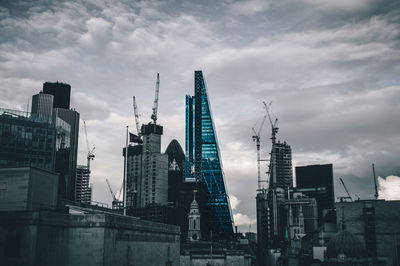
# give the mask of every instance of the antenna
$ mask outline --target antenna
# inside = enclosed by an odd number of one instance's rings
[[[374,163],[372,163],[373,174],[375,189],[375,199],[378,199],[379,196],[378,191],[376,178],[375,171]]]

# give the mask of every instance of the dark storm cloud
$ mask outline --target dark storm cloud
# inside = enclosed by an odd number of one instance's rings
[[[370,163],[375,162],[379,176],[400,175],[399,162],[400,100],[400,10],[398,1],[339,0],[335,1],[302,0],[266,1],[256,0],[244,1],[119,1],[93,0],[89,1],[8,1],[0,3],[0,107],[26,109],[27,97],[38,92],[45,81],[62,81],[72,84],[72,104],[87,122],[90,142],[96,146],[96,159],[93,163],[94,198],[100,201],[111,201],[104,181],[107,176],[115,188],[120,187],[122,172],[121,148],[124,144],[124,127],[127,123],[135,133],[131,95],[136,95],[144,123],[149,121],[154,94],[155,74],[161,72],[159,119],[165,130],[162,143],[163,149],[175,137],[184,147],[184,94],[193,94],[193,70],[202,69],[207,83],[226,175],[226,183],[236,205],[235,218],[247,230],[246,223],[253,223],[255,218],[254,205],[256,182],[256,156],[251,127],[264,116],[262,101],[273,101],[272,110],[279,120],[279,139],[286,140],[292,147],[295,166],[313,163],[333,163],[336,178],[343,177],[351,192],[363,197],[372,197]],[[270,147],[270,129],[267,120],[262,133],[262,156],[267,158]],[[80,141],[80,161],[85,162],[86,146],[82,137]],[[338,195],[342,189],[335,180]]]

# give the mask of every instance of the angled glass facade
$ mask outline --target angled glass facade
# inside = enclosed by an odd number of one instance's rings
[[[203,76],[202,71],[195,71],[195,96],[186,95],[186,142],[185,181],[192,181],[197,180],[205,184],[207,191],[207,200],[206,205],[208,212],[210,226],[212,231],[218,233],[233,233],[233,222],[228,195],[225,184],[219,148],[210,105],[207,93],[207,88]]]

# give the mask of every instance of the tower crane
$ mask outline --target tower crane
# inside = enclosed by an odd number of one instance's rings
[[[113,202],[118,200],[117,199],[117,198],[112,189],[108,179],[106,179],[107,184],[113,199]]]
[[[153,119],[154,125],[154,126],[156,125],[157,117],[158,106],[159,92],[159,86],[160,82],[159,77],[159,73],[157,73],[157,78],[156,82],[155,95],[153,109],[152,107],[153,112],[151,116],[152,121]]]
[[[121,188],[118,193],[114,193],[112,189],[108,179],[106,179],[107,184],[109,189],[112,196],[112,205],[113,209],[121,209],[122,206],[123,208],[123,203],[119,198],[121,195],[123,185]]]
[[[268,105],[264,101],[263,103],[266,110],[267,115],[271,126],[271,138],[272,142],[271,155],[268,173],[269,175],[269,180],[267,181],[271,182],[271,171],[272,173],[272,181],[275,186],[276,180],[276,169],[274,169],[276,166],[274,148],[276,141],[276,134],[278,133],[278,129],[279,129],[277,126],[278,120],[276,117],[273,123],[271,117],[269,110],[272,103],[271,101]]]
[[[261,180],[260,163],[261,159],[260,158],[260,134],[263,127],[264,123],[266,119],[267,114],[265,114],[262,121],[260,126],[258,130],[256,131],[253,126],[252,131],[253,129],[254,134],[252,137],[253,141],[257,142],[256,143],[257,153],[257,161],[258,179],[258,189],[260,192],[261,188]]]
[[[140,115],[138,111],[138,106],[137,108],[136,99],[134,95],[133,97],[133,104],[135,120],[137,132],[138,136],[140,136],[141,132],[141,128]]]
[[[342,178],[339,177],[339,179],[346,192],[348,196],[346,197],[340,197],[340,198],[343,202],[343,199],[350,199],[351,203],[353,200],[344,182]]]
[[[272,103],[271,101],[268,105],[264,102],[263,103],[265,107],[270,123],[272,132],[271,141],[272,139],[272,144],[274,145],[276,141],[276,134],[278,133],[278,129],[279,129],[277,126],[278,120],[276,117],[274,122],[273,123],[269,112],[270,107]]]
[[[272,121],[271,116],[269,110],[272,103],[271,101],[268,105],[264,102],[263,102],[271,127],[271,134],[272,146],[270,156],[270,161],[269,168],[268,172],[269,178],[268,182],[271,182],[271,171],[272,173],[272,190],[270,183],[268,185],[270,189],[268,193],[272,193],[272,202],[273,222],[272,220],[273,228],[273,233],[276,237],[278,234],[278,221],[277,216],[278,212],[277,199],[277,194],[275,190],[276,182],[276,158],[275,151],[276,135],[278,131],[278,129],[277,125],[278,119],[276,117],[274,122]]]
[[[87,133],[86,122],[87,121],[83,120],[85,133],[87,149],[87,167],[90,173],[90,161],[94,159],[95,158],[94,151],[95,147],[92,148],[92,150],[90,150],[89,145],[88,137]]]

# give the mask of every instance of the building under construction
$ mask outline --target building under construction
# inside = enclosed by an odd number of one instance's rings
[[[151,117],[152,121],[145,125],[141,124],[135,96],[133,99],[133,104],[135,116],[136,127],[138,135],[130,134],[129,142],[134,144],[123,148],[124,164],[124,169],[126,180],[126,208],[129,215],[136,215],[151,220],[164,221],[165,216],[163,206],[167,206],[168,202],[168,155],[161,153],[161,137],[163,133],[163,127],[157,124],[158,96],[159,94],[159,73],[157,77],[153,110]]]
[[[92,189],[90,185],[89,186],[90,173],[90,169],[85,165],[78,165],[76,171],[76,181],[75,185],[76,201],[79,202],[89,204],[91,203],[92,195]]]
[[[264,103],[266,114],[262,123],[268,117],[271,128],[271,136],[272,144],[269,161],[267,176],[267,181],[268,185],[265,189],[261,184],[260,165],[260,135],[261,129],[257,132],[253,129],[256,134],[252,137],[257,144],[258,185],[256,200],[257,216],[257,238],[258,246],[257,257],[258,265],[268,265],[268,250],[279,248],[284,241],[288,234],[288,223],[289,205],[285,205],[285,199],[289,198],[289,189],[293,187],[292,159],[291,154],[291,147],[285,142],[276,141],[276,134],[278,133],[277,118],[273,121],[269,111],[271,104]]]

